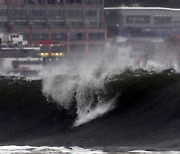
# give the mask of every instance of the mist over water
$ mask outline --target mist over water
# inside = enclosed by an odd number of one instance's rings
[[[73,105],[76,106],[77,112],[76,110],[77,118],[73,126],[78,126],[88,122],[106,113],[114,108],[115,98],[111,100],[107,100],[102,97],[106,92],[104,84],[107,79],[112,77],[117,74],[121,74],[124,70],[129,69],[131,70],[142,69],[149,71],[149,72],[154,71],[159,72],[169,68],[173,68],[177,73],[179,69],[177,61],[177,57],[173,55],[174,53],[170,50],[171,54],[166,54],[158,52],[154,54],[153,58],[144,60],[140,59],[136,58],[130,58],[128,54],[126,55],[122,54],[122,52],[128,53],[131,49],[131,47],[110,47],[105,50],[89,53],[84,56],[80,58],[75,57],[75,60],[71,61],[64,61],[58,65],[46,66],[43,70],[40,75],[43,81],[43,94],[48,98],[55,100],[58,104],[66,109],[70,109]],[[137,59],[139,60],[137,64]],[[171,55],[171,57],[167,56]]]

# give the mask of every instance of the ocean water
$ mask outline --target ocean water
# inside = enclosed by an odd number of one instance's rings
[[[47,66],[40,74],[39,78],[28,79],[22,76],[0,75],[0,153],[62,153],[84,154],[93,153],[91,154],[101,153],[179,153],[180,147],[180,76],[177,68],[151,61],[145,65],[131,66],[125,67],[116,59],[105,60],[97,56],[93,58],[83,60],[73,65],[62,64],[57,66]]]
[[[52,153],[64,152],[73,153],[105,153],[109,152],[148,153],[164,153],[170,151],[166,153],[178,153],[180,135],[179,131],[180,125],[179,121],[180,117],[179,110],[180,112],[180,75],[171,69],[158,72],[149,72],[142,70],[135,70],[133,71],[127,70],[120,74],[117,74],[108,79],[107,77],[102,88],[93,87],[91,83],[91,88],[84,87],[86,92],[78,91],[77,87],[73,88],[77,91],[72,98],[67,98],[73,101],[65,107],[53,98],[58,94],[52,92],[57,89],[56,86],[68,80],[74,80],[78,83],[79,79],[73,77],[69,78],[65,76],[59,76],[52,81],[56,83],[54,88],[51,92],[49,97],[42,90],[44,80],[27,80],[22,77],[1,76],[0,81],[0,124],[0,132],[1,142],[0,153],[14,153],[29,153],[43,152]],[[80,98],[90,102],[85,106],[78,105],[76,101]],[[77,92],[82,92],[80,96],[76,99]],[[146,151],[134,151],[136,150],[148,150]],[[99,102],[95,105],[93,101]],[[10,146],[12,145],[21,145],[19,146]],[[164,151],[162,152],[154,152],[156,151]]]

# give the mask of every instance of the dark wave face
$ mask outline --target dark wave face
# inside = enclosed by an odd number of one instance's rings
[[[0,76],[0,145],[14,144],[18,145],[45,145],[99,147],[126,147],[157,148],[161,149],[168,148],[179,148],[180,134],[180,75],[169,69],[158,73],[154,72],[149,72],[142,70],[137,70],[133,71],[127,70],[120,74],[117,74],[110,77],[106,77],[102,86],[98,87],[90,86],[85,86],[83,90],[80,87],[79,76],[58,76],[56,80],[51,83],[55,89],[51,89],[51,96],[42,92],[43,86],[42,80],[27,80],[23,78]],[[73,88],[68,91],[73,97],[68,99],[68,105],[60,102],[58,95],[53,91],[59,89],[55,85],[62,85],[62,81],[69,79],[73,84]],[[85,105],[79,104],[81,100],[86,100]]]

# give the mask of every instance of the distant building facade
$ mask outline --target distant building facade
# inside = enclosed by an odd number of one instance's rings
[[[126,30],[131,32],[133,31],[139,33],[139,31],[143,31],[145,32],[152,31],[158,33],[166,33],[180,33],[180,9],[163,8],[159,7],[112,7],[110,8],[105,8],[105,17],[107,25],[110,30],[117,29],[115,30],[120,30],[121,32]]]
[[[52,49],[63,52],[73,52],[78,50],[87,51],[97,47],[103,47],[106,42],[106,29],[104,19],[104,0],[0,0],[0,32],[18,33],[23,35],[24,39],[28,41],[28,44],[32,45],[43,44],[58,44],[58,46],[52,46]]]

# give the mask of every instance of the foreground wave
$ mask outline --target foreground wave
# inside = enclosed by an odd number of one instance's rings
[[[56,154],[112,154],[116,151],[107,152],[103,152],[102,150],[96,150],[86,149],[78,147],[72,147],[68,148],[62,147],[53,147],[43,146],[39,147],[29,146],[16,146],[13,145],[9,146],[0,146],[0,153],[3,154],[13,154],[15,153],[22,154],[26,153],[31,154],[41,154],[39,153],[47,154],[51,153]],[[122,151],[117,153],[122,154],[156,154],[180,154],[180,152],[178,151],[156,151],[138,150],[132,150],[128,151]]]
[[[14,153],[19,154],[26,154],[24,153],[33,154],[47,154],[51,153],[56,154],[105,154],[107,153],[100,151],[102,150],[97,150],[85,149],[78,147],[64,148],[66,147],[53,147],[43,146],[39,147],[27,146],[16,146],[12,145],[10,146],[0,146],[0,153],[3,154],[16,154]]]
[[[77,121],[82,124],[82,118],[78,114],[77,91],[77,87],[75,87],[73,93],[74,97],[69,100],[73,102],[68,106],[68,108],[58,103],[50,96],[48,97],[42,93],[42,80],[27,80],[23,78],[0,76],[0,141],[1,145],[10,145],[14,144],[19,145],[33,145],[37,146],[42,145],[59,146],[72,147],[70,146],[93,147],[106,147],[106,151],[116,147],[140,147],[135,149],[174,149],[179,149],[180,133],[179,131],[180,127],[180,75],[169,69],[158,73],[154,72],[149,72],[142,70],[137,70],[133,71],[127,70],[120,74],[118,74],[105,78],[103,89],[98,89],[88,92],[91,87],[87,88],[86,92],[92,101],[89,110],[85,106],[86,113],[90,115],[96,111],[96,115],[99,114],[102,116],[96,116],[94,120],[81,126],[77,125]],[[103,115],[99,113],[99,109],[104,109]],[[109,108],[107,110],[107,104],[111,104]],[[58,81],[63,77],[58,77]],[[73,80],[78,80],[76,76]],[[104,103],[106,104],[104,108]],[[97,110],[92,110],[94,108]]]

